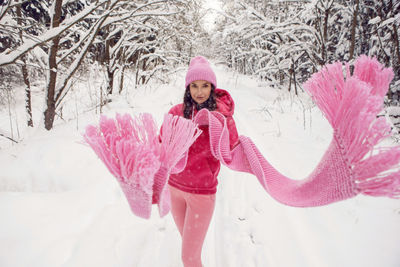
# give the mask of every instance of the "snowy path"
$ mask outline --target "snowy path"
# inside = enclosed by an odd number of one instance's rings
[[[80,133],[86,124],[97,119],[93,113],[67,125],[60,125],[50,133],[39,130],[29,133],[25,141],[15,146],[0,150],[0,267],[115,267],[181,267],[179,235],[170,215],[160,219],[154,207],[151,220],[143,220],[132,215],[125,199],[114,179],[90,149],[80,143]],[[203,258],[206,267],[373,267],[400,267],[400,201],[378,198],[359,197],[325,207],[303,209],[287,207],[276,202],[262,188],[255,177],[222,167],[219,177],[216,210],[204,245]],[[284,92],[258,87],[257,83],[249,78],[236,75],[218,68],[219,86],[230,91],[236,102],[235,120],[240,134],[250,136],[267,159],[280,171],[290,177],[301,179],[308,175],[316,164],[330,141],[331,130],[316,108],[310,109],[309,98],[294,99]],[[182,77],[170,85],[149,87],[145,90],[137,91],[127,101],[117,97],[105,112],[110,115],[117,111],[134,113],[151,112],[159,122],[166,111],[181,99],[182,91],[179,85]]]

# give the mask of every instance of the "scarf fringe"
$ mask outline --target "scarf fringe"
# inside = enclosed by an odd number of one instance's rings
[[[88,125],[83,137],[86,142],[103,162],[111,173],[118,181],[127,199],[133,214],[143,218],[150,218],[151,212],[151,206],[154,202],[158,204],[160,216],[167,214],[170,209],[166,184],[170,172],[182,170],[185,166],[187,156],[186,152],[201,132],[195,124],[183,118],[167,114],[164,118],[163,133],[161,137],[162,144],[159,140],[156,123],[151,115],[145,113],[133,118],[128,114],[116,114],[115,119],[101,116],[98,126]],[[177,164],[181,160],[185,164]]]
[[[350,166],[357,193],[373,196],[384,196],[394,198],[400,198],[400,174],[398,170],[400,159],[400,146],[380,148],[377,154],[372,155],[374,147],[384,139],[391,136],[391,127],[384,117],[377,118],[377,114],[383,110],[383,99],[389,89],[389,84],[393,77],[393,73],[390,68],[386,68],[375,59],[366,56],[362,56],[354,62],[354,73],[350,76],[350,69],[348,64],[345,65],[346,75],[344,75],[343,66],[340,62],[328,65],[319,72],[315,74],[304,84],[304,88],[310,94],[333,128],[335,137],[342,148],[343,156],[347,158]]]
[[[153,197],[152,204],[158,204],[159,213],[161,217],[165,216],[170,211],[170,196],[167,184],[170,173],[180,173],[185,167],[189,148],[200,135],[202,131],[198,129],[197,124],[195,124],[191,121],[178,116],[174,116],[170,114],[165,114],[162,129],[162,133],[160,134],[161,144],[161,153],[160,157],[162,164],[162,166],[157,173],[153,188]]]

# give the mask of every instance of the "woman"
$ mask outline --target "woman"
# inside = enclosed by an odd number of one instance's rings
[[[180,173],[171,175],[169,179],[169,183],[171,195],[171,211],[175,222],[182,238],[182,260],[185,267],[201,267],[201,253],[204,240],[213,214],[215,203],[215,196],[218,182],[217,178],[220,168],[220,162],[211,154],[208,127],[203,125],[198,127],[202,130],[202,133],[189,149],[188,154],[187,164],[184,170]],[[234,121],[232,117],[234,112],[234,103],[230,95],[227,91],[221,89],[217,89],[216,77],[208,61],[204,57],[198,56],[191,60],[186,76],[185,83],[186,90],[183,103],[177,105],[171,108],[170,114],[182,116],[188,119],[193,119],[199,110],[203,108],[223,114],[226,118],[230,136],[230,141],[231,149],[238,143],[238,135]]]

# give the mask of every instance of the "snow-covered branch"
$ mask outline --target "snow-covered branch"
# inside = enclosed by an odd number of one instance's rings
[[[19,6],[27,2],[29,2],[29,0],[13,0],[9,1],[4,1],[2,6],[1,4],[0,15],[0,21],[1,21],[10,9],[14,7]]]
[[[57,27],[52,29],[48,30],[39,36],[34,40],[28,40],[21,45],[14,49],[10,53],[4,52],[0,54],[0,66],[3,66],[14,63],[16,60],[26,53],[30,51],[36,47],[60,35],[77,23],[84,19],[88,15],[90,14],[100,6],[104,3],[100,2],[95,5],[88,6],[85,10],[70,18],[66,20]]]

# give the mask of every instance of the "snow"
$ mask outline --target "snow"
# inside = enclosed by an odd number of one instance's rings
[[[391,106],[386,109],[389,116],[394,116],[399,117],[400,115],[400,107],[398,106]]]
[[[150,221],[133,216],[116,181],[87,145],[83,144],[81,135],[86,125],[98,122],[98,113],[87,108],[97,103],[99,93],[95,91],[105,81],[99,70],[81,80],[67,97],[63,111],[63,120],[56,118],[55,128],[49,132],[39,128],[27,129],[23,127],[23,95],[12,110],[19,116],[21,136],[17,145],[0,136],[0,267],[67,267],[94,266],[181,267],[179,234],[170,214],[161,219],[155,206]],[[395,267],[400,266],[400,202],[396,200],[361,196],[324,207],[312,208],[293,208],[277,203],[262,188],[255,177],[222,167],[219,177],[216,208],[203,249],[203,262],[206,267],[308,267],[312,266],[325,267],[374,267],[378,266]],[[313,170],[329,143],[333,131],[307,95],[301,94],[298,98],[286,92],[286,85],[282,90],[268,88],[249,77],[234,73],[221,66],[215,66],[219,87],[229,90],[236,102],[235,118],[239,133],[251,137],[266,158],[283,174],[296,179],[303,179]],[[133,75],[126,75],[127,84],[122,95],[113,97],[113,101],[102,109],[106,115],[113,116],[115,112],[135,114],[149,111],[160,124],[164,114],[173,105],[180,102],[183,94],[184,72],[171,74],[169,84],[152,83],[135,89]],[[41,107],[37,105],[44,92],[33,90],[33,107],[35,124],[39,125]],[[0,109],[0,128],[7,132],[9,120],[6,109]]]
[[[205,27],[208,31],[212,31],[214,29],[216,21],[217,21],[218,17],[222,11],[221,2],[217,0],[205,0],[202,6],[205,11],[205,15],[203,21]]]
[[[395,23],[396,19],[397,18],[394,17],[387,19],[381,23],[383,24],[380,25],[380,27],[385,27],[383,26],[389,25]]]
[[[371,24],[376,24],[380,22],[381,22],[381,18],[378,16],[372,19],[370,19],[368,23]]]

